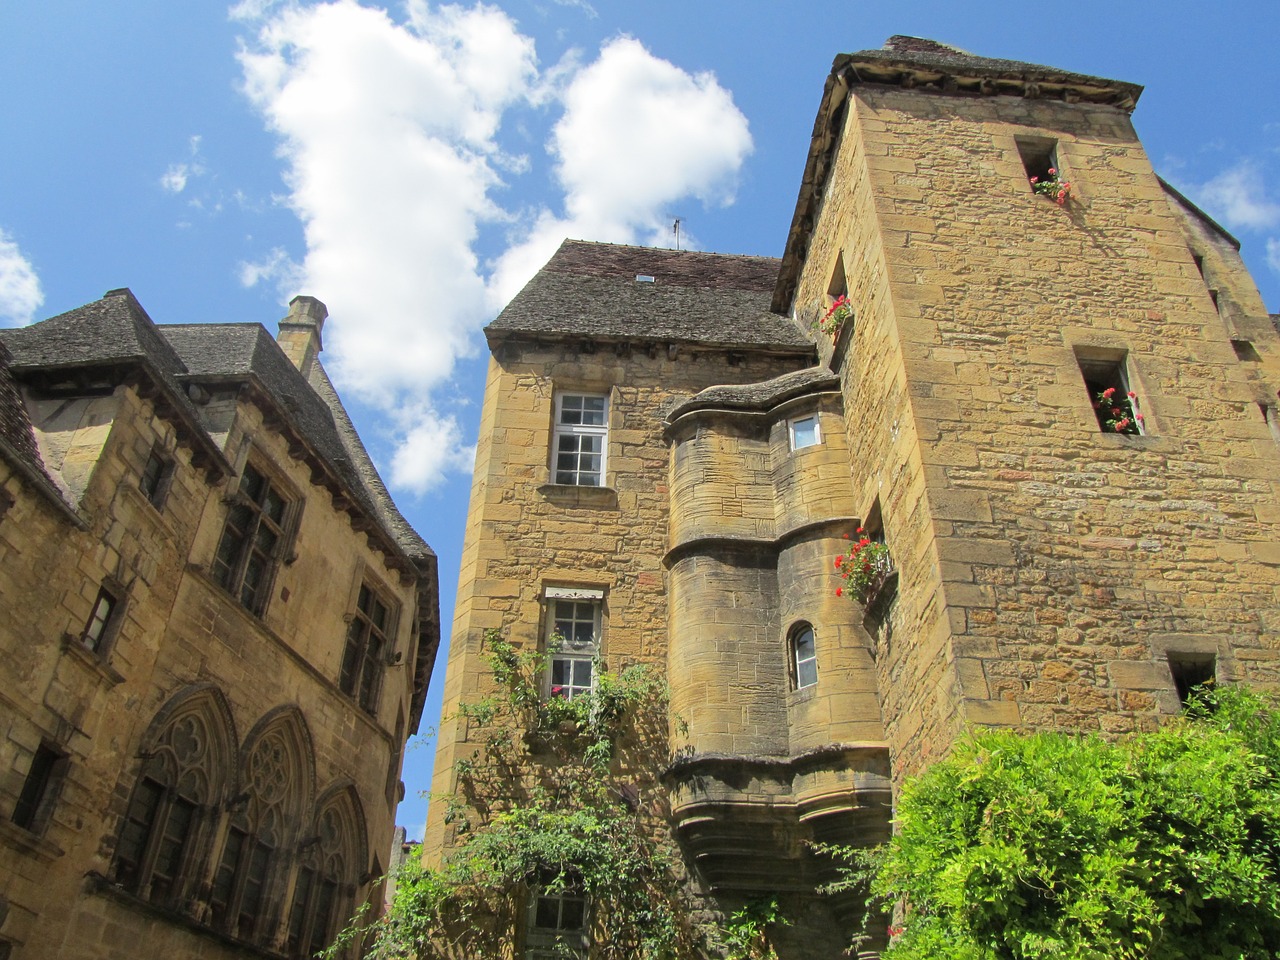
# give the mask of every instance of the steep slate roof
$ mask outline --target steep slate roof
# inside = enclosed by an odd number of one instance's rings
[[[82,371],[86,373],[104,368],[141,368],[149,377],[189,438],[201,448],[201,461],[224,473],[232,472],[221,451],[205,433],[200,416],[179,379],[187,369],[129,289],[123,288],[109,291],[102,299],[26,327],[2,331],[0,337],[13,355],[13,370],[16,375],[47,371]]]
[[[328,379],[319,371],[320,392],[295,368],[266,329],[260,324],[185,324],[157,326],[128,289],[110,290],[102,299],[24,328],[0,331],[0,340],[13,354],[12,371],[19,376],[81,370],[141,367],[162,391],[168,404],[205,450],[228,474],[232,469],[204,427],[199,412],[186,393],[188,383],[253,382],[271,399],[282,419],[289,422],[343,482],[344,488],[410,559],[434,558],[434,553],[395,508]]]
[[[491,345],[513,334],[619,340],[643,340],[731,347],[763,347],[811,353],[813,344],[786,318],[770,311],[770,299],[780,263],[776,258],[716,254],[566,240],[553,256],[485,330]],[[637,281],[637,276],[653,277],[653,282]]]
[[[410,558],[434,557],[433,551],[399,513],[358,438],[338,397],[322,370],[309,382],[285,355],[273,337],[260,323],[233,324],[173,324],[159,328],[188,369],[183,380],[208,383],[253,381],[270,397],[282,417],[291,422],[300,436],[305,438],[342,479],[348,490],[371,515],[377,518],[399,546]],[[316,390],[316,379],[325,388],[324,395]]]

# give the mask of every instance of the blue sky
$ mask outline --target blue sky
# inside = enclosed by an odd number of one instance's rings
[[[273,329],[293,293],[317,295],[330,307],[323,357],[405,514],[440,554],[444,634],[449,633],[486,358],[480,330],[564,237],[671,245],[670,221],[681,217],[683,245],[729,253],[781,255],[823,80],[835,53],[877,47],[897,33],[935,38],[983,55],[1031,61],[1144,84],[1134,122],[1158,171],[1235,233],[1270,310],[1280,305],[1280,114],[1272,76],[1280,7],[1274,0],[1047,4],[741,0],[732,4],[697,0],[523,0],[447,7],[419,0],[382,7],[342,2],[0,0],[0,324],[40,320],[129,285],[157,322],[254,321]],[[401,824],[420,834],[431,762],[430,739],[420,737],[407,756]],[[423,730],[438,717],[441,678],[436,675]]]

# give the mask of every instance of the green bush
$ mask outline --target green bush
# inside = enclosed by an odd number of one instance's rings
[[[1155,731],[1115,741],[1063,734],[982,733],[959,743],[951,756],[905,786],[897,804],[897,834],[879,855],[828,849],[846,862],[842,890],[867,880],[882,910],[897,904],[899,917],[885,960],[1022,960],[1028,958],[1072,958],[1076,960],[1272,960],[1280,955],[1280,718],[1257,695],[1231,690],[1203,693],[1185,716]]]

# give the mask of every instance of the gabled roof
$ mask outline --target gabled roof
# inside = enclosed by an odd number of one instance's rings
[[[553,256],[485,330],[491,345],[515,334],[535,337],[643,341],[812,352],[812,342],[787,318],[771,312],[769,307],[780,261],[767,257],[728,255],[566,240]]]
[[[185,439],[194,445],[197,464],[223,474],[232,472],[221,450],[208,436],[180,378],[187,369],[129,289],[123,288],[110,291],[99,300],[32,325],[0,332],[13,357],[12,371],[18,376],[45,378],[67,375],[74,379],[124,376],[124,370],[145,375],[156,392],[156,400],[163,409],[174,416]]]
[[[187,393],[192,384],[249,383],[259,388],[274,417],[313,452],[317,466],[331,477],[327,482],[383,532],[390,548],[410,560],[434,560],[434,553],[397,511],[323,370],[313,377],[319,385],[308,383],[261,324],[186,324],[157,326],[128,289],[112,290],[102,299],[24,328],[0,331],[0,341],[12,350],[14,375],[50,382],[65,375],[109,376],[118,381],[141,370],[163,396],[163,415],[173,414],[194,443],[227,474],[232,468],[205,427],[200,412]]]

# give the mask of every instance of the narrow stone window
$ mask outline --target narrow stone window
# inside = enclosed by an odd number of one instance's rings
[[[813,628],[807,624],[802,624],[792,629],[789,641],[793,690],[799,690],[816,685],[818,677],[817,668],[816,640]]]
[[[1216,659],[1213,654],[1183,653],[1169,652],[1168,659],[1171,673],[1181,703],[1185,707],[1196,688],[1211,686],[1216,682]]]
[[[32,757],[31,763],[11,819],[16,825],[34,833],[42,833],[49,821],[68,762],[66,756],[54,747],[42,743]]]
[[[1238,360],[1245,362],[1261,362],[1262,358],[1251,341],[1239,339],[1232,339],[1231,343]]]
[[[252,465],[246,465],[234,501],[229,510],[213,564],[213,576],[247,609],[259,617],[264,612],[271,586],[286,540],[286,516],[290,503],[277,487]]]
[[[1129,435],[1140,435],[1146,433],[1145,415],[1140,408],[1140,399],[1131,386],[1125,358],[1121,356],[1113,359],[1077,357],[1089,400],[1101,432]]]
[[[570,886],[563,889],[549,889],[535,886],[531,891],[527,911],[525,960],[557,960],[561,958],[585,958],[589,940],[588,932],[589,906],[586,896],[579,886]]]
[[[360,587],[356,608],[349,622],[339,681],[340,686],[344,693],[356,698],[362,709],[371,714],[376,713],[382,678],[388,655],[393,645],[395,607],[367,582]]]
[[[1058,169],[1057,140],[1039,137],[1029,138],[1018,137],[1015,141],[1028,181],[1033,185],[1056,175]]]
[[[606,451],[608,432],[607,422],[608,400],[606,396],[582,394],[557,394],[555,402],[555,426],[553,448],[553,476],[556,484],[600,487],[604,485]]]
[[[595,588],[570,588],[548,587],[546,591],[547,604],[546,647],[549,657],[548,695],[570,700],[590,693],[594,687],[596,661],[600,657],[603,591]]]
[[[100,656],[104,655],[117,630],[123,604],[113,591],[104,586],[100,589],[80,638],[85,647]]]
[[[820,444],[821,438],[818,416],[814,415],[809,417],[798,418],[789,422],[789,429],[792,451]]]
[[[152,450],[140,475],[139,485],[142,492],[157,509],[162,508],[171,484],[174,466],[172,460],[158,444]]]

